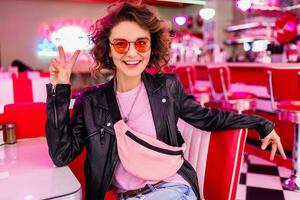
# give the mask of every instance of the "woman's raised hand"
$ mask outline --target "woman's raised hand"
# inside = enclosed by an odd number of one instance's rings
[[[78,50],[76,50],[70,59],[71,60],[66,60],[66,59],[63,47],[62,46],[58,46],[59,56],[59,60],[58,60],[55,58],[51,59],[49,70],[50,72],[50,83],[54,85],[59,84],[68,84],[70,83],[70,79],[72,68],[75,64],[80,53],[80,51]]]

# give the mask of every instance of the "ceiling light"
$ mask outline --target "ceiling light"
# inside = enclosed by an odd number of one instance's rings
[[[251,0],[238,0],[237,3],[238,8],[239,8],[243,11],[245,11],[251,8],[253,1]]]
[[[215,9],[211,8],[202,8],[201,10],[200,8],[199,15],[205,20],[209,20],[213,18],[215,14]]]

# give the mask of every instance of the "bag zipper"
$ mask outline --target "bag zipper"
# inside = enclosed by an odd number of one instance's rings
[[[183,155],[183,151],[182,150],[174,151],[166,149],[165,149],[158,147],[152,145],[139,138],[132,133],[128,131],[125,134],[131,139],[141,145],[145,147],[154,151],[170,155]]]
[[[58,119],[57,114],[56,99],[56,85],[52,85],[52,96],[54,99],[54,106],[53,104],[54,112],[54,119],[55,127],[57,130],[58,126]]]

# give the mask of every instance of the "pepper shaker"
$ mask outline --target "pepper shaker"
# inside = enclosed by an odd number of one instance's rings
[[[6,140],[6,144],[14,144],[18,141],[16,139],[15,124],[11,123],[10,123],[8,124],[6,124],[5,132]]]

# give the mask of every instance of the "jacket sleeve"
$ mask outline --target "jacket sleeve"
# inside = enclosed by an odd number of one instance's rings
[[[52,87],[52,84],[47,84],[47,105],[46,136],[49,149],[49,153],[51,158],[56,166],[63,166],[68,164],[74,159],[81,153],[83,149],[85,144],[84,135],[85,130],[84,125],[83,113],[82,104],[82,98],[79,97],[76,101],[74,106],[71,121],[69,115],[69,109],[71,90],[71,86],[68,84],[57,84],[56,87]]]
[[[179,117],[188,123],[200,129],[208,131],[223,130],[229,129],[244,128],[255,129],[259,132],[260,138],[266,137],[274,128],[274,123],[264,118],[254,115],[241,115],[231,111],[224,111],[216,109],[203,108],[202,106],[193,100],[193,96],[186,94],[181,84],[177,78],[174,82],[177,93],[179,103],[180,111]]]

